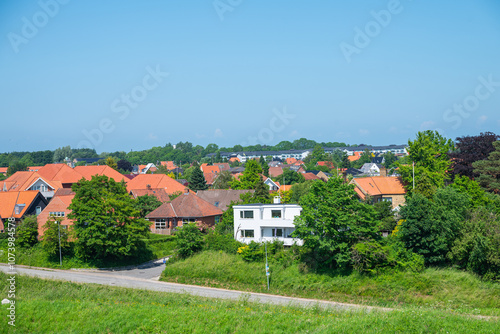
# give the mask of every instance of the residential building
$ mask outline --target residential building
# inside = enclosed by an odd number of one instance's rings
[[[387,201],[391,202],[393,209],[398,209],[398,207],[404,205],[406,191],[403,183],[400,177],[374,176],[372,177],[353,178],[351,182],[355,187],[354,189],[360,199],[365,200],[369,199],[374,202]]]
[[[0,182],[0,191],[6,192],[9,191],[26,191],[31,190],[36,191],[40,191],[43,196],[49,201],[54,195],[55,191],[62,187],[61,182],[57,181],[48,181],[43,178],[36,172],[20,171],[15,173],[5,180]]]
[[[131,190],[138,189],[162,188],[170,195],[176,192],[184,192],[185,186],[175,180],[164,174],[140,174],[135,177],[127,182],[127,191],[130,192]]]
[[[43,236],[45,230],[45,226],[50,217],[61,219],[61,228],[66,229],[73,225],[73,220],[69,219],[68,216],[72,211],[67,207],[69,207],[75,195],[76,194],[69,189],[59,189],[56,193],[50,202],[41,213],[37,216],[38,228],[39,237]]]
[[[295,228],[294,221],[295,217],[300,215],[302,207],[295,204],[285,204],[275,203],[273,204],[251,204],[237,205],[233,206],[234,214],[234,236],[236,240],[248,244],[252,241],[259,242],[271,242],[274,240],[282,241],[286,246],[290,246],[294,244],[302,245],[303,241],[301,239],[290,237]]]
[[[150,228],[153,233],[171,235],[174,229],[188,223],[195,223],[201,228],[210,228],[219,222],[223,211],[191,192],[186,192],[177,197],[169,203],[164,203],[145,217],[151,222]]]
[[[236,190],[228,189],[230,190],[220,189],[213,189],[209,190],[199,190],[196,194],[198,197],[204,200],[218,208],[219,208],[223,211],[226,211],[231,202],[235,203],[240,201],[240,195],[247,193],[253,193],[255,190]]]
[[[146,189],[133,189],[129,192],[135,200],[138,197],[147,195],[156,197],[160,202],[165,203],[170,201],[170,199],[165,189],[163,188],[148,188]]]
[[[17,225],[26,215],[39,215],[44,210],[48,203],[44,196],[38,191],[29,190],[31,191],[18,191],[0,192],[0,232],[5,232],[6,226],[5,225],[9,218],[14,218]]]

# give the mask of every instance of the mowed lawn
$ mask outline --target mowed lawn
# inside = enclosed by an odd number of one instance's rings
[[[462,333],[497,333],[500,326],[498,320],[487,320],[424,308],[406,308],[390,312],[376,311],[367,312],[363,310],[352,311],[323,310],[318,307],[304,308],[258,304],[249,302],[244,297],[237,301],[229,301],[175,294],[154,292],[89,284],[79,284],[17,276],[16,327],[8,326],[7,305],[1,305],[0,333],[262,333]],[[2,283],[1,296],[7,296],[7,275],[0,273]]]

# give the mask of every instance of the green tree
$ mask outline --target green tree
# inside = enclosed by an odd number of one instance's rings
[[[300,173],[294,171],[290,169],[284,169],[283,174],[279,176],[274,178],[274,180],[286,185],[292,185],[297,183],[301,183],[305,181],[304,176]]]
[[[470,207],[470,198],[451,187],[447,187],[438,189],[430,200],[421,194],[415,193],[408,198],[406,204],[401,210],[402,223],[398,231],[398,235],[404,243],[406,248],[413,252],[423,256],[427,265],[441,265],[446,263],[447,259],[447,255],[456,239],[459,235],[462,223],[467,217],[468,210]]]
[[[11,163],[7,169],[7,177],[10,176],[19,171],[26,171],[28,170],[28,166],[24,163],[20,161],[15,161]]]
[[[301,215],[295,218],[295,236],[304,240],[304,245],[309,260],[313,266],[332,268],[349,268],[351,261],[351,251],[354,244],[363,240],[379,240],[379,235],[373,207],[358,201],[355,195],[354,186],[346,183],[339,177],[331,177],[327,183],[318,180],[312,184],[309,193],[301,197],[300,204],[303,209]]]
[[[125,173],[129,173],[131,172],[133,168],[130,162],[124,159],[122,159],[118,161],[117,164],[118,169]]]
[[[83,258],[99,259],[132,257],[143,251],[144,245],[141,239],[146,237],[149,228],[150,222],[140,218],[140,214],[136,207],[133,199],[129,196],[124,182],[119,183],[104,176],[93,176],[91,180],[81,180],[72,186],[75,196],[68,208],[73,211],[68,217],[74,220],[75,243],[77,255]]]
[[[302,183],[297,183],[292,186],[291,190],[292,194],[291,193],[290,203],[299,203],[301,198],[309,192],[310,188],[314,181],[313,180],[309,180]]]
[[[477,179],[478,183],[485,189],[490,192],[497,194],[500,194],[500,141],[493,142],[493,145],[495,150],[489,154],[488,159],[474,162],[472,165],[474,169],[474,173],[476,173],[480,176]]]
[[[113,157],[109,156],[105,159],[105,164],[110,167],[114,169],[114,170],[118,170],[118,166],[116,161]]]
[[[59,255],[59,239],[61,246],[61,253],[65,254],[69,253],[71,249],[69,241],[69,233],[68,229],[60,225],[63,218],[49,217],[44,225],[44,233],[41,239],[42,248],[52,257]]]
[[[415,164],[415,179],[413,180],[413,174],[412,164],[407,165],[397,161],[396,164],[399,168],[399,172],[404,182],[408,192],[413,192],[413,181],[415,182],[415,192],[422,194],[430,199],[434,192],[439,188],[443,187],[445,183],[449,178],[449,172],[451,164],[448,154],[455,148],[452,141],[443,137],[436,131],[427,130],[423,132],[418,132],[417,137],[414,141],[408,141],[409,160]]]
[[[140,213],[140,217],[144,217],[148,214],[156,209],[160,206],[162,205],[162,203],[156,196],[150,195],[145,195],[141,196],[138,196],[135,200],[135,207]]]
[[[176,240],[177,252],[180,258],[186,258],[194,254],[199,251],[203,249],[203,238],[202,234],[200,230],[195,223],[188,223],[190,224],[185,224],[180,228],[178,230],[175,235]]]
[[[389,170],[390,169],[395,167],[395,162],[397,161],[397,157],[390,151],[387,152],[383,154],[384,160],[384,167]]]
[[[215,181],[214,180],[213,188],[216,189],[230,189],[231,183],[233,179],[233,178],[232,174],[228,171],[222,171],[217,177]]]
[[[34,214],[30,216],[26,216],[22,221],[21,224],[17,227],[16,232],[17,235],[16,244],[21,247],[31,247],[35,245],[38,241],[38,227],[37,218]]]
[[[70,146],[66,146],[64,147],[58,148],[54,151],[53,160],[54,163],[59,163],[64,162],[65,159],[68,158],[70,159],[73,158],[73,152]]]
[[[231,184],[231,189],[255,189],[256,185],[261,179],[262,167],[254,160],[249,160],[245,166],[245,170],[238,180],[235,179]]]
[[[190,176],[189,181],[189,185],[188,185],[190,189],[195,191],[208,189],[208,184],[207,186],[206,180],[203,173],[197,164],[192,167],[196,167],[195,168]]]

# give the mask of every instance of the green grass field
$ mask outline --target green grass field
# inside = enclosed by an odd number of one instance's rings
[[[484,320],[423,307],[417,308],[404,308],[390,312],[341,311],[323,310],[317,307],[306,308],[266,305],[248,302],[245,298],[235,301],[226,301],[183,295],[145,291],[88,284],[79,284],[17,276],[16,320],[15,327],[8,326],[7,305],[1,305],[0,333],[262,333],[461,333],[497,333],[500,326],[498,320]],[[0,284],[1,296],[7,296],[7,283]],[[6,282],[7,276],[0,272],[0,282]]]
[[[462,314],[487,315],[500,316],[500,283],[483,282],[477,277],[469,273],[452,269],[427,269],[421,273],[403,272],[390,272],[374,276],[367,276],[354,273],[347,276],[338,275],[334,276],[300,272],[297,263],[286,267],[276,263],[270,265],[271,277],[270,293],[275,294],[337,301],[376,306],[393,307],[420,307]],[[264,267],[264,263],[250,263],[243,261],[239,255],[231,255],[223,252],[205,251],[187,259],[168,264],[161,278],[165,281],[267,293],[267,287]]]
[[[85,261],[71,254],[63,255],[62,264],[64,265],[60,266],[59,256],[51,257],[43,249],[40,243],[31,248],[16,248],[16,264],[36,267],[68,269],[75,268],[99,268],[116,267],[141,264],[150,260],[161,258],[173,254],[175,246],[175,242],[173,237],[160,235],[149,233],[147,239],[143,239],[146,244],[148,251],[133,259],[92,261]],[[7,251],[7,240],[3,239],[0,243],[0,263],[7,263],[8,252]]]

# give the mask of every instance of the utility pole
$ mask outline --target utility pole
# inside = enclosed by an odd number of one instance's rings
[[[61,241],[60,226],[61,222],[57,220],[56,219],[56,223],[58,224],[58,228],[59,244],[60,261],[60,265],[62,268],[62,258],[61,245]]]
[[[266,272],[267,282],[268,292],[270,288],[269,283],[269,277],[270,275],[268,262],[267,253],[267,242],[265,242],[265,246],[266,260]]]
[[[413,161],[412,165],[413,171],[413,175],[412,179],[413,183],[413,191],[415,187],[415,168],[414,170],[415,165]]]

